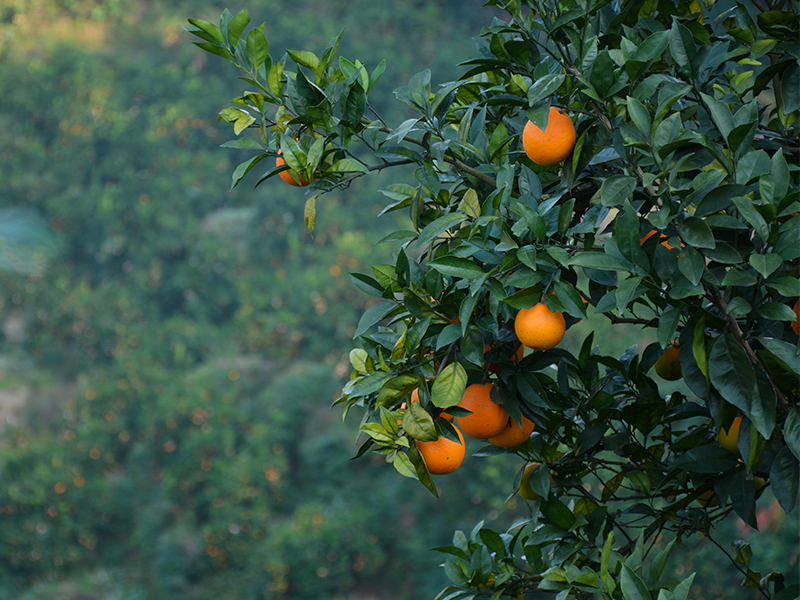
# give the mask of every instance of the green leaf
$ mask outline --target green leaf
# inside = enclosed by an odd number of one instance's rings
[[[603,181],[600,190],[600,199],[603,206],[612,207],[617,207],[622,205],[626,199],[629,199],[636,187],[637,181],[634,177],[619,175],[614,175]]]
[[[242,32],[250,21],[250,17],[246,8],[243,8],[230,22],[227,29],[228,33],[228,39],[231,46],[235,48],[237,45]]]
[[[460,278],[468,279],[483,276],[484,272],[479,265],[472,261],[467,259],[450,256],[445,256],[428,262],[428,266],[438,271],[444,275]]]
[[[653,600],[644,582],[627,564],[623,563],[620,575],[620,587],[622,591],[622,596],[624,600]]]
[[[392,463],[396,470],[402,475],[409,478],[418,479],[418,477],[415,468],[407,454],[399,450],[395,455],[394,459]]]
[[[780,365],[796,377],[800,377],[800,357],[798,355],[796,346],[787,342],[773,338],[762,337],[758,339],[762,345],[777,361]]]
[[[430,223],[421,231],[416,244],[418,248],[423,246],[447,230],[465,221],[469,217],[460,213],[455,212],[446,214]]]
[[[640,133],[647,139],[650,135],[651,124],[650,120],[650,116],[645,106],[636,98],[628,96],[626,101],[629,116]]]
[[[595,251],[590,251],[586,252],[581,252],[573,256],[569,262],[569,266],[577,266],[585,268],[603,271],[621,271],[630,272],[631,266],[610,255],[603,252]]]
[[[734,126],[733,116],[729,107],[725,104],[716,100],[712,97],[701,92],[700,95],[703,101],[706,105],[713,120],[726,142],[729,135]]]
[[[677,228],[682,239],[690,245],[696,248],[714,249],[716,244],[714,236],[710,228],[703,219],[695,217],[687,217]]]
[[[727,333],[715,339],[711,347],[709,358],[709,378],[712,385],[719,391],[723,398],[741,410],[749,417],[751,399],[754,393],[756,383],[754,370],[743,348],[732,335]]]
[[[199,19],[188,19],[189,23],[212,37],[220,42],[224,43],[224,38],[218,26],[207,21]]]
[[[686,451],[675,459],[670,466],[672,470],[684,470],[695,473],[720,473],[734,467],[738,464],[738,460],[736,456],[729,451],[715,444],[716,445],[699,446]]]
[[[798,487],[800,487],[800,472],[798,464],[798,460],[791,451],[788,446],[784,446],[775,458],[770,469],[770,480],[773,492],[779,503],[786,513],[790,513],[796,505],[798,492]]]
[[[420,453],[416,443],[412,443],[409,447],[408,453],[411,462],[414,466],[418,479],[435,497],[439,498],[439,493],[430,473]]]
[[[431,391],[431,401],[437,408],[446,408],[457,405],[461,400],[467,385],[467,374],[465,369],[457,360],[444,367],[441,372],[434,380]]]
[[[260,28],[256,28],[250,31],[246,39],[246,44],[247,54],[255,72],[265,63],[269,55],[269,47],[268,42],[263,32]]]
[[[766,278],[783,266],[783,260],[781,256],[774,254],[751,254],[749,258],[749,262],[757,272]]]
[[[790,408],[789,413],[784,423],[784,440],[787,446],[797,459],[800,460],[800,408],[796,406]]]
[[[575,522],[575,516],[570,509],[555,496],[552,494],[541,502],[540,510],[546,519],[552,523],[564,529],[569,529]]]
[[[732,201],[743,217],[763,240],[768,240],[769,228],[765,220],[755,207],[752,201],[745,197],[738,196],[731,199]]]
[[[429,413],[423,408],[419,402],[410,402],[407,407],[402,420],[403,429],[413,438],[422,441],[433,441],[438,439],[438,434],[433,420]]]
[[[648,578],[652,586],[656,587],[663,572],[673,547],[677,541],[676,537],[675,539],[671,540],[667,546],[656,555],[650,565],[648,573]]]
[[[268,156],[267,154],[260,154],[238,165],[232,176],[232,182],[231,189],[235,188],[241,179],[259,162]]]
[[[564,81],[566,77],[562,74],[548,74],[537,79],[529,88],[527,92],[528,105],[533,106],[557,91]]]
[[[670,51],[673,58],[680,68],[681,72],[688,78],[693,79],[694,75],[693,62],[697,53],[691,32],[675,18],[672,24],[669,41]]]
[[[620,252],[626,259],[635,264],[642,251],[641,247],[639,231],[639,219],[637,211],[635,210],[627,198],[624,201],[622,212],[618,214],[614,222],[614,235]]]
[[[601,556],[601,561],[600,578],[607,593],[612,594],[616,588],[616,583],[610,573],[610,561],[614,540],[613,528],[608,534],[605,541]]]
[[[316,73],[319,63],[319,58],[312,52],[304,50],[299,51],[287,50],[287,53],[292,60],[299,65],[304,66],[311,70],[312,72]]]
[[[472,218],[476,218],[480,216],[481,212],[481,208],[477,193],[473,188],[469,188],[465,193],[458,207],[458,211],[463,213]]]
[[[690,246],[685,246],[680,252],[678,259],[678,268],[683,275],[690,281],[692,285],[697,286],[702,279],[705,268],[705,258],[696,250]]]
[[[352,158],[345,158],[338,161],[331,166],[329,170],[336,173],[367,173],[368,171],[367,167],[357,160]]]
[[[658,341],[662,348],[666,348],[668,344],[674,340],[676,331],[679,324],[682,311],[678,308],[670,305],[662,314],[659,320],[657,329]]]

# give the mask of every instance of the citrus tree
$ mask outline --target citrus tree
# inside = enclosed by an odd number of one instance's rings
[[[311,233],[326,194],[374,172],[410,165],[408,179],[380,190],[390,201],[383,212],[408,211],[408,225],[380,240],[399,244],[394,264],[375,264],[370,274],[352,273],[353,285],[376,299],[358,323],[351,378],[336,405],[362,412],[360,456],[374,450],[399,472],[439,494],[434,479],[479,456],[505,454],[520,467],[507,489],[529,502],[530,515],[502,532],[480,523],[442,549],[449,585],[439,597],[518,597],[541,590],[559,598],[686,599],[694,578],[665,582],[664,567],[674,543],[697,531],[711,538],[715,524],[731,512],[754,527],[757,500],[767,485],[787,514],[798,502],[800,431],[798,335],[800,231],[798,144],[800,89],[798,3],[784,0],[747,0],[735,4],[678,0],[516,0],[487,2],[506,11],[477,37],[478,57],[463,62],[464,75],[435,87],[427,69],[393,92],[416,116],[391,126],[373,109],[368,96],[386,67],[336,56],[341,34],[320,53],[290,49],[280,58],[271,57],[263,26],[248,29],[249,13],[222,13],[219,25],[191,18],[187,31],[202,39],[197,45],[241,68],[247,89],[218,115],[233,126],[234,139],[224,146],[252,150],[253,156],[233,171],[233,186],[259,165],[255,186],[274,175],[308,191],[304,220]],[[656,343],[611,357],[591,332],[575,355],[559,346],[565,331],[590,310],[616,323],[632,323],[652,332]],[[776,599],[796,598],[799,588],[780,573],[750,570],[751,551],[745,542],[719,548],[742,571],[742,583]],[[661,394],[658,380],[683,380],[690,393]],[[464,434],[487,442],[477,454],[465,459]]]

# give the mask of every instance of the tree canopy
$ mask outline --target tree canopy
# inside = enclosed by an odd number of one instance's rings
[[[439,494],[418,445],[442,438],[458,443],[458,424],[470,412],[458,407],[468,386],[491,383],[490,397],[517,423],[534,422],[533,435],[510,449],[490,443],[471,457],[504,454],[519,463],[519,473],[498,494],[526,493],[531,511],[506,531],[495,531],[482,521],[442,549],[449,584],[440,598],[521,596],[541,589],[562,598],[686,599],[694,577],[665,582],[663,568],[675,543],[698,531],[708,535],[730,511],[753,526],[759,496],[767,484],[786,513],[795,509],[800,479],[798,316],[800,240],[798,142],[800,90],[798,3],[783,0],[728,3],[688,1],[495,0],[486,3],[507,10],[476,38],[479,56],[461,63],[465,73],[455,80],[434,87],[430,70],[420,71],[394,93],[416,116],[391,126],[368,99],[385,66],[336,55],[342,33],[319,55],[304,48],[273,56],[262,26],[248,29],[250,14],[224,12],[218,24],[191,18],[188,31],[201,39],[198,46],[235,64],[247,86],[219,116],[232,125],[234,139],[223,145],[254,153],[233,171],[233,187],[247,178],[257,184],[290,171],[294,183],[309,184],[304,223],[311,232],[330,192],[343,190],[367,174],[411,164],[414,178],[381,189],[390,202],[383,213],[406,210],[410,224],[382,238],[399,244],[394,261],[351,276],[354,285],[375,299],[358,323],[351,378],[336,405],[362,413],[360,456],[374,450],[399,472]],[[614,357],[604,352],[605,341],[589,333],[577,354],[558,347],[527,349],[520,361],[514,324],[520,312],[541,305],[563,316],[567,328],[593,311],[615,324],[632,323],[654,333],[658,342]],[[567,159],[546,167],[532,161],[523,133],[528,122],[546,132],[554,106],[569,115],[577,136]],[[797,597],[798,585],[783,573],[750,571],[750,549],[744,542],[722,551],[738,566],[744,584],[780,600]],[[681,378],[690,392],[664,394],[651,370],[666,351],[677,354],[670,369],[656,371]]]

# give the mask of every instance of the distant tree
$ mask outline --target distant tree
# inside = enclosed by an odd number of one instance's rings
[[[289,50],[279,60],[270,55],[263,26],[248,30],[249,14],[224,12],[218,25],[191,18],[188,31],[202,39],[198,46],[239,66],[248,88],[220,113],[237,137],[224,146],[255,152],[233,172],[233,186],[259,165],[257,184],[275,176],[309,188],[304,223],[314,232],[318,203],[366,174],[413,164],[414,181],[392,184],[381,191],[392,202],[383,211],[409,210],[410,227],[383,238],[401,243],[394,264],[373,265],[372,274],[352,273],[353,284],[379,300],[365,312],[355,333],[361,347],[351,352],[352,374],[337,405],[365,411],[360,428],[366,438],[358,453],[377,451],[401,473],[438,492],[419,445],[446,438],[454,446],[470,420],[481,421],[473,435],[487,436],[498,407],[501,425],[524,430],[512,445],[489,443],[479,454],[521,459],[518,477],[497,495],[516,491],[530,502],[530,516],[499,533],[480,523],[468,534],[456,532],[443,569],[451,582],[440,598],[512,596],[547,592],[558,598],[687,599],[693,578],[665,582],[664,567],[674,543],[695,532],[707,534],[731,511],[753,526],[758,498],[767,484],[787,514],[797,504],[800,433],[798,334],[800,238],[798,144],[800,90],[798,2],[763,0],[720,5],[711,0],[597,1],[493,0],[508,12],[507,20],[496,20],[477,37],[479,57],[465,61],[462,77],[433,89],[429,70],[418,73],[394,94],[418,115],[392,127],[371,108],[369,94],[385,67],[336,56],[341,34],[319,56],[308,50]],[[588,306],[614,323],[633,323],[652,331],[659,342],[620,356],[604,355],[602,341],[589,334],[576,356],[557,346],[565,329],[586,316]],[[742,584],[778,600],[796,598],[800,589],[777,572],[757,573],[749,569],[751,549],[743,541],[723,552],[743,574]],[[692,393],[661,395],[653,366],[659,377],[683,380]],[[485,394],[465,411],[462,397]],[[457,452],[436,461],[458,460]]]

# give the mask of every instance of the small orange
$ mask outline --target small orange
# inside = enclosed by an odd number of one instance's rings
[[[522,359],[524,355],[524,345],[520,345],[512,356],[512,361],[518,365]],[[495,375],[499,375],[501,370],[499,364],[494,362],[487,365],[487,370]],[[495,346],[494,342],[493,344],[485,344],[484,349],[485,354],[491,351]]]
[[[791,326],[793,330],[796,334],[800,335],[800,298],[794,305],[793,309],[796,315],[796,320],[791,322]]]
[[[696,499],[697,503],[704,507],[714,508],[719,505],[719,501],[713,490],[708,490],[702,494]]]
[[[514,420],[509,418],[508,423],[504,429],[496,436],[489,438],[489,442],[497,446],[509,448],[517,446],[528,440],[536,425],[524,416],[522,416],[522,427]]]
[[[490,394],[493,384],[471,384],[466,388],[458,407],[470,410],[472,414],[457,418],[457,422],[465,434],[476,439],[486,439],[496,436],[504,430],[508,422],[509,416],[501,405],[495,403],[490,397]]]
[[[740,454],[738,443],[739,432],[741,425],[742,417],[735,417],[728,430],[720,429],[718,436],[718,439],[720,446],[738,455]]]
[[[679,357],[679,344],[673,341],[659,357],[654,364],[654,368],[657,375],[668,381],[675,381],[681,379],[682,373]]]
[[[524,345],[536,350],[548,350],[557,346],[564,336],[566,329],[566,323],[562,313],[550,311],[546,304],[540,303],[529,309],[521,309],[516,315],[514,324],[516,336]]]
[[[571,154],[576,142],[576,132],[573,122],[567,114],[560,109],[550,106],[547,128],[543,131],[529,120],[523,130],[522,139],[523,149],[530,160],[541,166],[553,166],[563,161]]]
[[[304,179],[297,171],[290,169],[279,172],[279,177],[288,184],[297,187],[303,187],[309,185],[309,182]],[[276,166],[281,166],[285,164],[284,158],[278,156],[276,159]]]
[[[440,437],[433,441],[428,442],[416,441],[418,448],[429,471],[433,475],[442,475],[452,473],[460,467],[465,457],[465,444],[463,436],[460,430],[456,427],[460,442],[455,442],[445,437]]]

